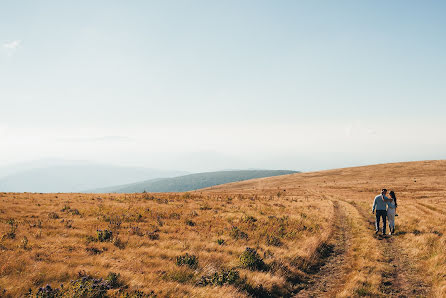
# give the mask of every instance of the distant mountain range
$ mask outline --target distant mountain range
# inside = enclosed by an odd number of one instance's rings
[[[181,171],[168,171],[139,167],[126,167],[91,163],[79,161],[71,162],[45,162],[38,162],[26,163],[0,168],[0,192],[79,192],[89,189],[94,189],[113,185],[133,183],[139,181],[150,179],[172,177],[187,174],[189,172]]]
[[[192,174],[170,178],[162,178],[147,180],[140,182],[103,188],[86,190],[85,192],[98,193],[140,193],[145,191],[150,192],[181,192],[195,190],[208,187],[227,183],[259,178],[283,175],[297,173],[296,171],[282,170],[236,170],[234,171],[221,171]]]

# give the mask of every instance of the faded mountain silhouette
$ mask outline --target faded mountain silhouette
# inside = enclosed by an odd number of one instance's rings
[[[170,178],[148,180],[131,184],[90,190],[85,192],[104,193],[109,193],[113,192],[120,193],[138,193],[146,191],[149,192],[174,192],[189,191],[208,187],[227,183],[259,178],[283,175],[297,173],[296,171],[282,170],[238,170],[234,171],[223,171],[199,173]]]

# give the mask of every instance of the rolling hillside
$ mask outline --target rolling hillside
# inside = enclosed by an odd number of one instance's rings
[[[121,295],[128,297],[317,297],[446,297],[446,161],[421,161],[367,166],[255,179],[221,185],[186,193],[88,194],[34,194],[0,193],[0,292],[3,298],[42,294],[42,286],[47,296],[72,297],[81,290],[97,297]],[[374,216],[371,211],[372,200],[382,187],[395,190],[398,200],[396,234],[383,236],[374,234]]]
[[[148,192],[178,192],[189,191],[227,183],[237,181],[242,181],[256,178],[276,176],[298,173],[296,171],[278,170],[241,170],[237,171],[223,171],[199,173],[170,178],[155,179],[129,184],[86,191],[84,192],[99,193],[140,193],[145,191]]]

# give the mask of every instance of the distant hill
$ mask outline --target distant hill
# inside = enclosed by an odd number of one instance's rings
[[[187,172],[181,171],[168,171],[139,167],[127,167],[81,162],[73,162],[69,164],[53,165],[45,167],[40,163],[37,168],[30,167],[26,168],[23,164],[16,168],[10,167],[4,170],[0,169],[0,173],[3,173],[3,177],[0,177],[0,192],[41,192],[45,193],[52,192],[80,192],[86,189],[94,189],[114,185],[131,183],[143,180],[144,179],[172,177],[187,174]]]
[[[154,179],[131,184],[117,186],[91,190],[85,192],[98,193],[138,193],[146,191],[149,192],[179,192],[190,191],[217,185],[257,178],[276,176],[297,173],[296,171],[282,170],[239,170],[235,171],[227,171],[209,172],[193,174],[170,178]]]

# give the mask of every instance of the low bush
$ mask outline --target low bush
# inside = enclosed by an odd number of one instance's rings
[[[213,286],[222,286],[228,284],[228,285],[235,284],[240,278],[239,272],[238,271],[234,269],[229,269],[231,270],[221,270],[220,272],[216,272],[210,275],[204,276],[203,275],[197,283],[197,285],[202,286],[212,285]]]
[[[59,211],[64,212],[71,213],[73,215],[80,215],[80,213],[78,209],[71,209],[71,207],[67,205],[66,205]]]
[[[198,268],[198,257],[194,255],[191,255],[187,253],[185,255],[177,256],[176,259],[176,265],[181,266],[187,266],[192,269],[194,269]]]
[[[32,291],[30,288],[28,295],[28,297],[45,298],[50,298],[63,297],[63,295],[60,289],[56,288],[54,289],[49,285],[44,286],[46,287],[42,287],[38,289],[35,295],[33,295]]]
[[[112,231],[106,230],[97,230],[97,241],[102,242],[112,241],[113,235]]]
[[[255,249],[247,247],[244,252],[240,255],[239,259],[241,266],[250,270],[264,270],[266,266],[263,260],[259,255]]]
[[[266,245],[271,246],[277,246],[277,247],[282,245],[282,244],[281,240],[277,237],[273,235],[268,235],[270,234],[266,235],[266,241],[265,239]]]
[[[188,219],[188,220],[185,221],[186,225],[191,226],[195,226],[196,225],[194,221]]]
[[[49,285],[47,285],[38,289],[35,294],[30,290],[27,297],[47,298],[66,297],[83,297],[100,298],[107,297],[107,291],[111,289],[116,289],[122,286],[122,284],[119,280],[119,274],[111,272],[105,279],[99,278],[95,278],[80,271],[78,280],[73,280],[65,287],[62,283],[60,288],[53,288]],[[139,297],[145,297],[144,295]]]
[[[120,274],[114,272],[110,272],[107,276],[105,280],[108,285],[112,288],[117,288],[121,286],[120,278]]]
[[[85,249],[88,254],[92,255],[96,255],[101,253],[103,252],[99,249],[94,247],[88,247]]]
[[[140,237],[144,235],[144,232],[137,226],[130,226],[129,231],[129,232],[131,235],[135,235],[140,236]]]
[[[2,235],[2,239],[4,238],[11,239],[15,239],[16,235],[17,227],[18,229],[18,224],[16,220],[12,218],[10,219],[8,219],[6,223],[9,225],[9,231]]]
[[[122,241],[119,237],[113,237],[113,241],[112,241],[114,246],[120,249],[124,249],[126,245],[126,243]]]
[[[242,231],[236,226],[232,226],[230,233],[230,236],[235,239],[248,239],[248,234]]]

